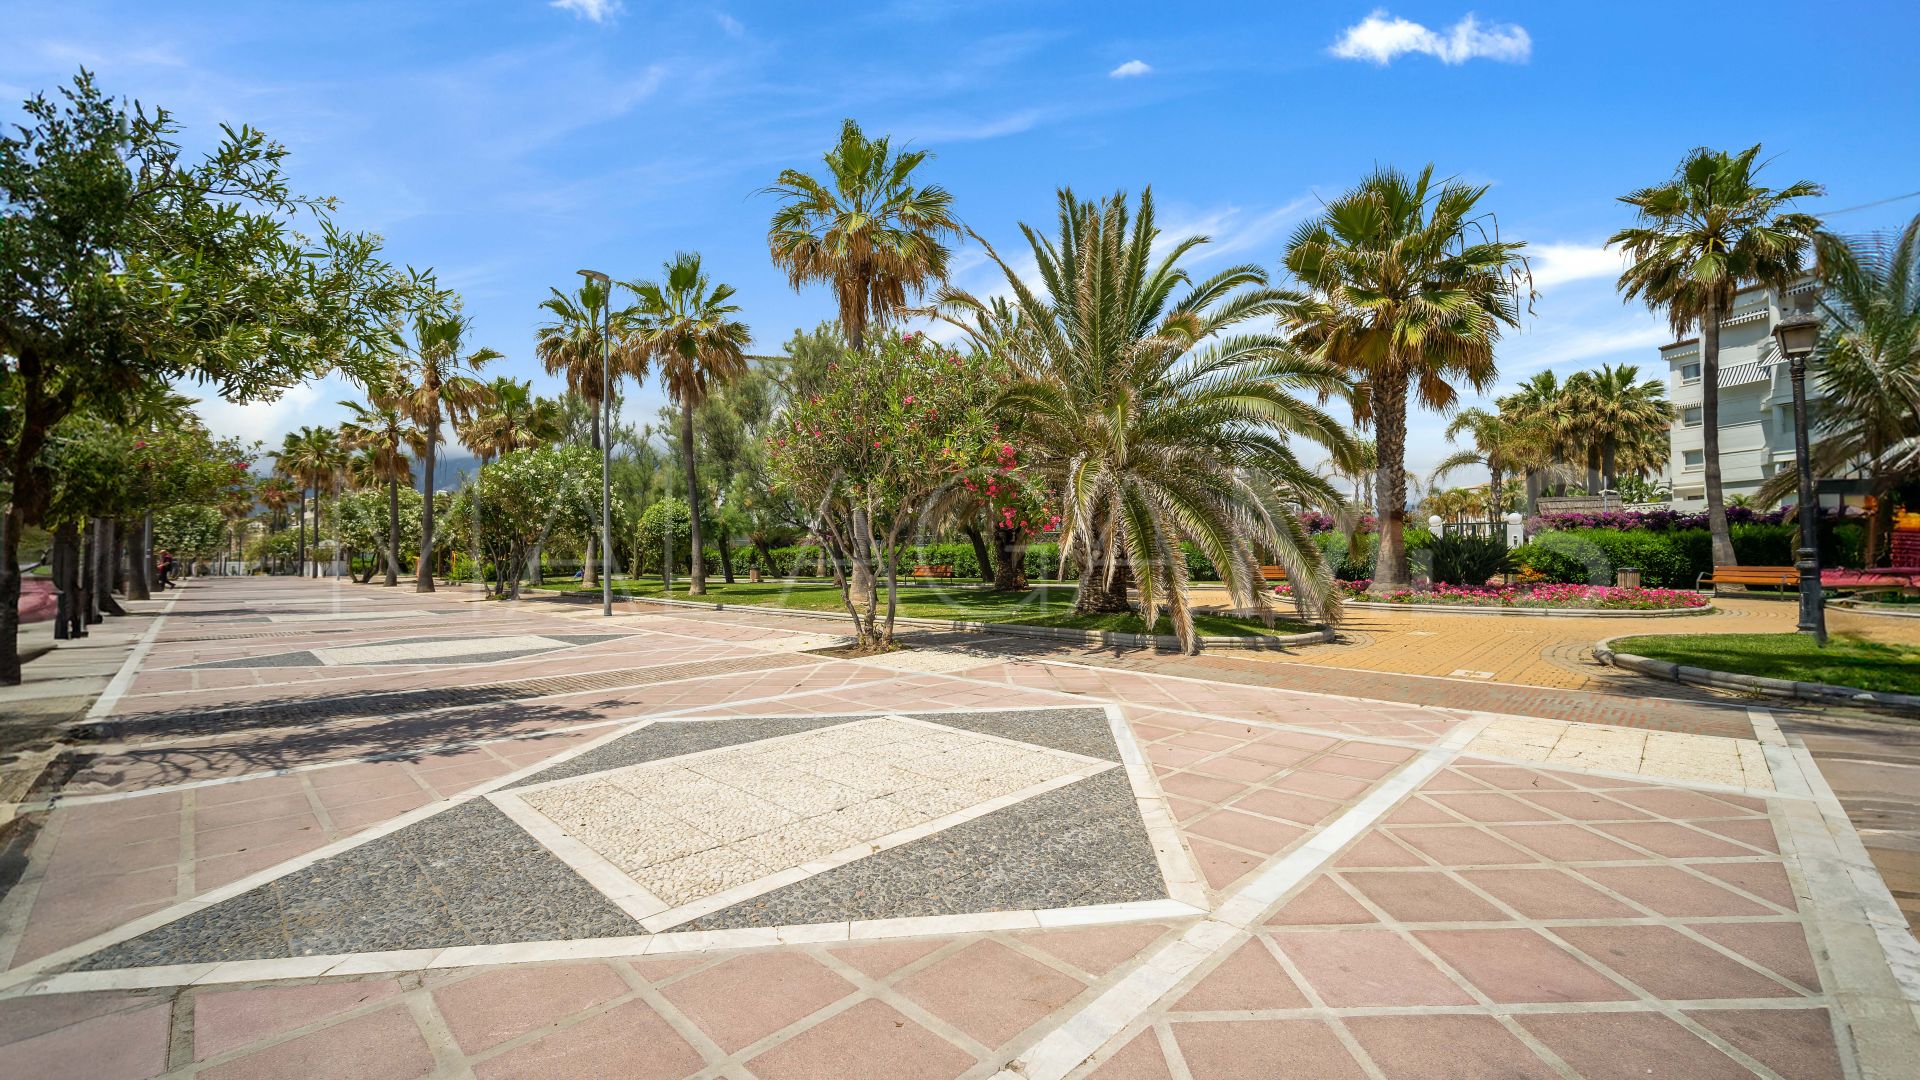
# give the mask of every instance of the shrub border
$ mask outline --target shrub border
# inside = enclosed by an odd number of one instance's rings
[[[1832,684],[1801,682],[1693,667],[1612,651],[1610,638],[1598,642],[1593,650],[1600,663],[1672,682],[1737,690],[1824,704],[1845,704],[1920,717],[1920,696],[1878,692]]]
[[[1365,610],[1390,610],[1496,615],[1601,618],[1644,618],[1691,617],[1713,613],[1717,608],[1711,600],[1705,605],[1693,608],[1628,610],[1595,608],[1541,608],[1508,606],[1420,603],[1398,603],[1346,600],[1344,606]]]

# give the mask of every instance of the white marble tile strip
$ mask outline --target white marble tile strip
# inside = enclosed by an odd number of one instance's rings
[[[120,668],[85,714],[85,720],[93,721],[107,717],[130,686],[146,656],[153,646],[160,630],[185,590],[178,590],[141,635]]]
[[[1120,708],[1110,704],[1104,706],[1110,729],[1129,777],[1136,803],[1170,898],[1203,910],[1209,906],[1208,892],[1203,878],[1182,839],[1180,831],[1151,765],[1140,748]]]

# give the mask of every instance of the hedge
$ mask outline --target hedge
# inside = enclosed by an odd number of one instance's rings
[[[1514,551],[1515,565],[1557,583],[1611,584],[1617,567],[1640,568],[1644,585],[1658,588],[1695,588],[1700,576],[1713,568],[1710,534],[1705,528],[1660,532],[1637,529],[1584,528],[1544,532]],[[1783,524],[1736,524],[1729,527],[1736,557],[1742,565],[1792,566],[1798,544],[1797,525]],[[1859,566],[1864,542],[1864,527],[1857,522],[1827,522],[1820,528],[1821,556],[1823,566]]]

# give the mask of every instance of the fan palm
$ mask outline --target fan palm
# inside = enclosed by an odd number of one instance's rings
[[[1848,238],[1822,233],[1815,242],[1822,291],[1822,332],[1818,376],[1822,392],[1812,426],[1817,439],[1810,453],[1815,475],[1835,476],[1856,468],[1867,472],[1872,510],[1867,522],[1866,564],[1880,565],[1888,538],[1895,485],[1920,478],[1920,215],[1898,234]],[[1756,497],[1769,504],[1794,491],[1796,476],[1785,469],[1766,481]]]
[[[1436,186],[1431,164],[1413,178],[1390,168],[1379,170],[1300,227],[1290,239],[1284,264],[1307,291],[1286,307],[1285,318],[1297,345],[1352,374],[1360,383],[1355,415],[1373,425],[1378,449],[1376,496],[1380,535],[1375,582],[1389,589],[1410,583],[1404,536],[1407,496],[1405,445],[1410,390],[1419,405],[1441,412],[1452,408],[1457,395],[1451,379],[1483,391],[1495,378],[1494,348],[1503,327],[1517,326],[1519,291],[1528,280],[1522,242],[1499,241],[1492,216],[1477,207],[1487,188],[1448,181]]]
[[[962,226],[951,210],[952,195],[938,184],[915,185],[913,173],[930,155],[925,151],[892,151],[889,138],[867,139],[854,119],[845,120],[838,145],[823,156],[827,174],[821,179],[796,169],[783,170],[767,190],[783,200],[770,221],[768,241],[773,263],[785,270],[794,289],[813,281],[827,284],[835,294],[841,326],[854,349],[863,348],[869,323],[882,322],[905,307],[910,296],[945,278],[948,254],[945,240],[959,236]]]
[[[1456,469],[1472,465],[1484,466],[1489,472],[1489,512],[1492,517],[1504,512],[1505,479],[1511,474],[1528,473],[1550,460],[1553,445],[1551,432],[1541,418],[1510,413],[1505,409],[1495,412],[1473,407],[1457,412],[1444,432],[1450,441],[1467,434],[1473,446],[1454,452],[1436,466],[1429,479],[1430,486],[1439,484],[1442,477]]]
[[[466,349],[464,342],[471,321],[436,302],[416,317],[411,340],[397,373],[399,401],[421,434],[422,491],[421,538],[415,586],[417,592],[433,592],[432,555],[434,548],[434,474],[443,415],[450,415],[457,423],[485,402],[489,388],[472,375],[491,361],[503,358],[503,354],[491,348]]]
[[[1605,489],[1617,490],[1617,471],[1622,465],[1635,476],[1660,467],[1668,457],[1667,444],[1673,414],[1664,383],[1656,379],[1639,380],[1636,365],[1608,365],[1596,371],[1580,371],[1568,379],[1563,391],[1562,411],[1585,452],[1589,493]]]
[[[1003,349],[1014,374],[1000,401],[1004,429],[1018,432],[1043,483],[1059,494],[1064,512],[1063,551],[1073,551],[1081,568],[1078,612],[1127,611],[1127,577],[1138,584],[1141,614],[1151,625],[1164,602],[1182,649],[1195,647],[1183,544],[1192,544],[1214,564],[1236,607],[1265,611],[1270,601],[1260,570],[1269,561],[1286,567],[1300,609],[1332,622],[1339,615],[1328,569],[1290,504],[1335,508],[1341,499],[1329,483],[1296,460],[1290,438],[1306,437],[1352,468],[1359,450],[1338,421],[1295,394],[1345,398],[1351,387],[1331,365],[1299,355],[1281,335],[1258,329],[1287,303],[1256,266],[1234,266],[1195,283],[1180,263],[1208,238],[1186,237],[1155,250],[1158,234],[1150,189],[1133,215],[1125,194],[1090,202],[1061,191],[1058,238],[1021,226],[1039,269],[1040,287],[1034,290],[989,246],[987,252],[1004,273],[1013,302],[1002,308],[962,292],[943,290],[937,305],[955,322],[977,326],[977,343]]]
[[[702,509],[695,459],[694,412],[713,388],[731,382],[747,370],[748,327],[734,317],[741,309],[730,301],[734,294],[732,286],[712,283],[703,269],[700,254],[682,252],[665,265],[662,280],[624,283],[636,297],[632,336],[635,350],[645,363],[657,365],[667,395],[681,409],[681,440],[690,511],[691,566],[688,594],[705,594],[705,574],[701,529]]]
[[[281,474],[296,484],[300,492],[296,561],[302,574],[306,574],[306,495],[311,490],[314,502],[313,545],[317,553],[319,541],[319,522],[324,492],[331,489],[345,458],[333,430],[322,427],[304,426],[296,432],[289,433],[284,437],[282,447],[272,455]],[[313,570],[318,572],[317,561]]]
[[[1638,212],[1639,224],[1616,232],[1607,243],[1623,248],[1630,263],[1617,282],[1626,299],[1640,299],[1665,313],[1676,337],[1697,326],[1700,336],[1704,476],[1713,562],[1720,566],[1737,562],[1725,513],[1719,456],[1718,373],[1721,323],[1740,288],[1756,282],[1782,288],[1803,273],[1806,249],[1818,226],[1818,218],[1786,209],[1796,199],[1823,194],[1821,186],[1803,180],[1776,191],[1757,182],[1759,144],[1735,155],[1703,148],[1689,152],[1669,181],[1621,197]]]
[[[457,420],[456,429],[463,445],[480,457],[482,463],[514,450],[535,448],[558,440],[564,435],[564,425],[557,402],[533,395],[531,381],[517,381],[507,377],[497,377],[485,386],[485,394],[475,409]]]
[[[615,395],[621,378],[644,379],[647,373],[645,358],[629,345],[631,308],[611,308],[612,287],[589,279],[571,295],[554,288],[540,306],[552,320],[536,329],[535,353],[547,374],[564,376],[570,395],[595,405],[591,426],[593,447],[597,450],[602,446],[601,418],[603,411],[603,353],[609,357],[604,383]]]
[[[359,465],[362,476],[386,484],[389,503],[389,537],[385,586],[394,587],[398,585],[399,513],[398,487],[403,478],[411,483],[412,467],[408,452],[424,452],[428,442],[426,434],[413,421],[404,390],[395,386],[371,391],[367,402],[341,401],[352,415],[341,427],[341,440],[351,449],[367,456]]]

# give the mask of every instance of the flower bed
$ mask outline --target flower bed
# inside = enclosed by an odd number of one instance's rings
[[[1471,587],[1438,585],[1420,589],[1368,594],[1360,598],[1369,601],[1403,605],[1468,606],[1555,609],[1643,610],[1649,611],[1701,608],[1708,606],[1708,597],[1694,591],[1657,588],[1628,588],[1567,584],[1534,584],[1528,585]]]

